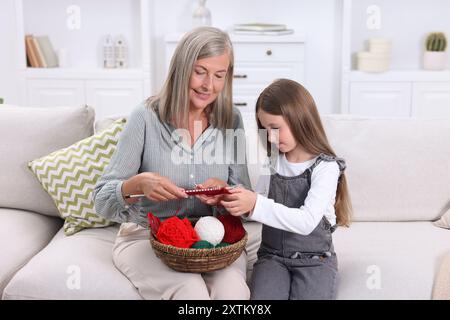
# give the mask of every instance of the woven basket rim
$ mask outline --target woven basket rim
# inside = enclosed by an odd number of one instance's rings
[[[225,254],[237,251],[241,249],[245,246],[248,240],[248,234],[246,230],[242,239],[232,244],[223,247],[215,248],[184,248],[176,247],[172,245],[164,244],[160,242],[153,238],[150,238],[151,245],[154,249],[182,257],[194,257],[211,256],[219,254]]]

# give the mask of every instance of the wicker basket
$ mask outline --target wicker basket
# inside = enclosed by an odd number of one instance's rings
[[[184,272],[204,273],[221,269],[233,263],[242,253],[245,248],[247,242],[248,236],[246,232],[243,238],[239,241],[233,244],[223,247],[206,249],[184,248],[180,248],[170,245],[163,244],[152,238],[150,240],[152,246],[157,257],[158,257],[169,267],[177,271]]]

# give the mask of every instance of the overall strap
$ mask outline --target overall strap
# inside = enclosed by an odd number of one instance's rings
[[[343,173],[346,168],[346,164],[344,159],[342,158],[336,157],[331,155],[327,155],[323,153],[320,153],[313,165],[308,168],[308,169],[310,172],[311,173],[318,164],[323,161],[331,162],[332,161],[336,161],[339,167],[340,173],[341,174]]]
[[[272,153],[271,156],[266,158],[263,165],[263,169],[270,173],[270,175],[277,173],[278,156],[279,154],[278,152],[276,153]]]
[[[339,167],[340,173],[341,176],[346,168],[346,164],[344,159],[342,158],[337,157],[320,153],[313,165],[308,169],[309,171],[309,179],[311,179],[312,172],[313,170],[320,162],[325,161],[331,162],[332,161],[336,161]],[[330,232],[332,233],[337,229],[338,225],[336,224],[332,226],[330,226]],[[325,217],[322,218],[325,219]]]

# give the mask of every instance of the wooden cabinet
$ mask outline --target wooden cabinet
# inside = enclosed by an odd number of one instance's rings
[[[262,91],[273,81],[280,78],[288,78],[303,83],[304,79],[304,42],[302,38],[291,38],[290,41],[283,38],[267,40],[261,39],[257,42],[251,41],[245,37],[232,37],[235,55],[235,72],[233,84],[233,99],[234,105],[240,109],[246,128],[252,128],[256,127],[255,109],[257,99]]]
[[[418,117],[427,118],[446,117],[450,117],[450,81],[448,82],[418,82],[413,84],[412,105],[412,113]]]
[[[269,63],[275,61],[304,61],[303,43],[303,37],[299,36],[292,36],[266,37],[264,40],[264,36],[237,36],[231,35],[231,39],[233,43],[235,57],[235,61],[252,61],[267,62]]]
[[[138,75],[134,78],[123,78],[123,73],[119,79],[116,75],[112,74],[108,77],[91,75],[93,78],[85,79],[86,75],[84,72],[78,75],[64,73],[62,76],[57,73],[35,76],[29,74],[30,79],[26,81],[27,101],[28,105],[40,107],[71,106],[88,105],[95,109],[97,119],[101,119],[108,116],[117,115],[127,115],[134,107],[145,99],[145,87],[144,82]]]
[[[143,101],[143,85],[142,81],[106,81],[108,80],[99,81],[92,80],[86,82],[86,104],[94,106],[96,113],[96,118],[100,119],[112,115],[123,115],[128,114],[131,109]]]
[[[402,71],[398,72],[390,72],[380,75],[363,74],[359,72],[353,72],[352,81],[349,81],[348,108],[347,113],[363,116],[390,117],[438,118],[446,117],[450,117],[450,81],[437,81],[434,79],[443,80],[449,75],[446,71],[440,74],[418,71],[413,72]]]
[[[411,84],[409,83],[396,82],[384,83],[371,83],[364,82],[362,83],[350,83],[350,106],[349,110],[351,114],[363,116],[375,116],[380,117],[384,116],[397,117],[409,117],[411,112]]]
[[[74,106],[85,105],[84,86],[83,81],[75,80],[48,80],[32,79],[27,81],[27,88],[28,94],[27,101],[28,105],[40,107]]]

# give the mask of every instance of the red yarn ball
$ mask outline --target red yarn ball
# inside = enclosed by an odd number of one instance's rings
[[[158,241],[164,244],[172,245],[176,247],[185,248],[189,248],[196,242],[200,240],[195,230],[192,226],[191,222],[185,217],[182,221],[178,216],[174,216],[163,221],[159,227],[157,233],[157,237]]]
[[[245,234],[245,230],[239,217],[236,217],[229,214],[225,214],[217,217],[222,223],[224,225],[225,233],[222,242],[231,243],[229,244],[234,243],[239,241],[243,238]]]

